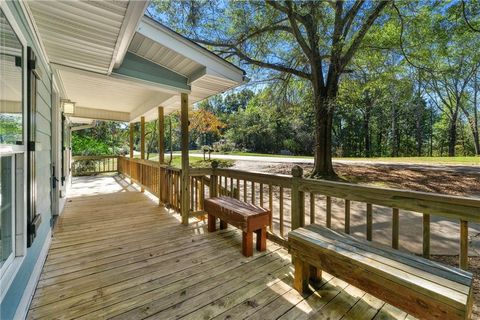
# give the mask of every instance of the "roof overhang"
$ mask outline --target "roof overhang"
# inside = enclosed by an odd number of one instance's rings
[[[60,91],[61,98],[70,100],[76,103],[78,113],[71,118],[128,121],[138,121],[141,116],[145,116],[148,120],[156,118],[156,107],[164,106],[166,114],[180,108],[180,93],[189,93],[189,104],[193,104],[213,95],[224,92],[244,83],[246,79],[242,70],[195,43],[155,21],[143,15],[149,1],[125,1],[103,2],[79,1],[61,1],[51,2],[33,1],[27,3],[30,9],[34,25],[51,64],[54,80]]]

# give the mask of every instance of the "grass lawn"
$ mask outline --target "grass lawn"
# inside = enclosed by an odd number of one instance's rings
[[[480,157],[476,156],[464,156],[462,157],[382,157],[362,158],[358,157],[344,158],[334,158],[334,160],[354,161],[371,162],[385,162],[400,163],[423,164],[446,164],[469,165],[480,165]],[[311,156],[279,155],[275,154],[253,153],[247,152],[235,151],[221,154],[217,153],[211,153],[217,156],[225,154],[226,155],[251,156],[268,157],[287,158],[310,159],[314,158]],[[159,154],[153,153],[149,155],[151,160],[157,160]],[[190,154],[202,154],[201,150],[190,150]],[[190,162],[195,161],[196,157],[191,157]],[[165,158],[169,158],[167,154]],[[174,159],[178,156],[174,155]]]
[[[383,162],[390,162],[424,164],[447,164],[470,165],[480,165],[480,157],[472,156],[468,156],[466,157],[389,157],[367,158],[336,158],[333,160],[345,160],[360,161]]]
[[[197,157],[191,157],[189,160],[190,166],[194,168],[207,168],[211,167],[211,161],[208,160],[204,161],[203,158]],[[231,167],[235,164],[235,160],[223,159],[215,159],[219,164],[219,168],[227,168]],[[174,168],[175,167],[181,168],[181,156],[174,155],[171,164]],[[158,154],[150,154],[149,160],[155,161],[158,160]],[[170,156],[166,155],[164,160],[168,163]]]

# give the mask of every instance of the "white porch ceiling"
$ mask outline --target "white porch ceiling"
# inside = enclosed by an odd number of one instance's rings
[[[142,115],[148,120],[156,119],[157,114],[156,107],[164,106],[166,114],[180,108],[180,92],[188,92],[190,105],[239,85],[245,81],[243,71],[189,40],[151,19],[142,15],[149,1],[119,0],[98,1],[76,0],[62,0],[58,1],[26,1],[36,30],[61,91],[61,97],[75,102],[80,114],[73,116],[84,119],[109,119],[123,121],[138,121]],[[152,63],[164,68],[164,72],[158,71]],[[129,57],[129,68],[124,68]],[[135,55],[130,57],[127,52]]]
[[[110,67],[127,9],[129,1],[29,1],[28,4],[31,10],[50,62],[86,70],[103,73],[108,73]]]

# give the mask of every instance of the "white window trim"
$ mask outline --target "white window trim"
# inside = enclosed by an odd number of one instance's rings
[[[27,69],[25,66],[22,71],[23,75],[22,87],[23,119],[23,141],[25,142],[23,146],[0,146],[2,150],[2,154],[8,151],[16,156],[15,163],[15,205],[16,210],[15,215],[15,256],[13,260],[5,269],[2,273],[0,284],[0,303],[8,291],[24,260],[27,252],[26,242],[27,231],[26,220],[27,222],[26,211],[26,188],[27,178],[25,172],[27,166],[25,153],[26,149],[27,133],[26,127],[27,103],[26,99],[27,95]],[[24,67],[27,56],[27,43],[26,38],[22,32],[20,27],[15,19],[13,14],[7,5],[5,0],[0,0],[0,7],[23,47],[23,59]],[[23,161],[16,161],[19,159]]]

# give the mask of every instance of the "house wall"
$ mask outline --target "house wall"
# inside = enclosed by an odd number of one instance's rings
[[[26,290],[30,280],[30,285],[29,289],[32,290],[31,284],[37,279],[31,279],[35,272],[44,263],[39,258],[43,259],[42,254],[48,246],[50,236],[51,204],[51,110],[52,102],[51,98],[52,82],[52,77],[49,66],[41,58],[41,51],[35,44],[32,30],[30,30],[26,17],[22,10],[21,4],[17,1],[6,1],[1,4],[9,8],[14,16],[17,23],[20,27],[23,35],[27,40],[28,46],[32,47],[37,57],[37,68],[40,72],[40,78],[37,83],[36,148],[37,202],[37,212],[42,214],[42,222],[38,230],[37,236],[32,245],[27,251],[19,270],[0,304],[0,319],[14,319],[17,309],[20,311],[17,316],[22,314],[21,309],[25,309],[28,307],[29,299],[25,299],[24,293],[30,294]]]

